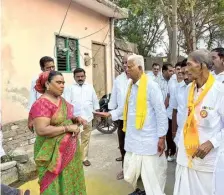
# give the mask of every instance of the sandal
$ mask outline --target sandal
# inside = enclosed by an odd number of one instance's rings
[[[26,190],[24,193],[24,195],[30,195],[30,190]]]
[[[138,195],[142,192],[141,191],[138,187],[135,191],[128,195]]]
[[[121,180],[125,178],[124,177],[123,171],[122,171],[118,173],[117,176],[117,180]]]
[[[120,158],[116,158],[116,161],[119,161],[117,162],[122,161],[122,157],[118,157]]]
[[[20,190],[20,195],[30,195],[30,190],[25,190],[25,192],[22,190]]]
[[[91,165],[90,161],[86,160],[87,161],[83,161],[83,165],[86,166],[90,166]]]

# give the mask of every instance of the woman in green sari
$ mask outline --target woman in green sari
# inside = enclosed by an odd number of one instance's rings
[[[79,129],[79,124],[83,124],[86,122],[80,118],[73,118],[73,106],[66,102],[61,96],[64,89],[64,79],[61,73],[56,71],[42,73],[37,81],[35,88],[37,91],[43,94],[33,105],[30,111],[29,118],[29,126],[33,125],[37,135],[34,147],[34,158],[37,168],[39,177],[40,191],[41,195],[86,195],[85,182],[78,137]]]

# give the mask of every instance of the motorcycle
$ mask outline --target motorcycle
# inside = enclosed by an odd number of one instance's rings
[[[116,131],[118,126],[117,123],[110,118],[98,117],[95,119],[97,120],[96,123],[96,129],[100,132],[104,134],[111,134]],[[109,95],[104,95],[99,101],[100,108],[100,112],[109,112],[108,106],[108,102],[109,104],[111,94],[107,94]]]

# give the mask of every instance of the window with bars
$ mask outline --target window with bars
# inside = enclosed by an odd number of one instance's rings
[[[69,72],[73,71],[75,68],[79,67],[79,55],[78,40],[76,39],[71,38],[62,36],[56,36],[56,40],[57,64],[58,71]]]

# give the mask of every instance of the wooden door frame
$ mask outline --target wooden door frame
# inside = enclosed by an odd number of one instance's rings
[[[95,41],[92,41],[91,44],[91,48],[93,44],[104,46],[104,57],[105,65],[104,63],[105,73],[104,77],[105,81],[105,93],[107,94],[108,93],[107,80],[107,59],[106,55],[107,57],[106,52],[107,54],[106,50],[107,44]],[[93,77],[93,65],[92,67],[92,79]],[[93,57],[93,47],[92,49],[92,59]]]

